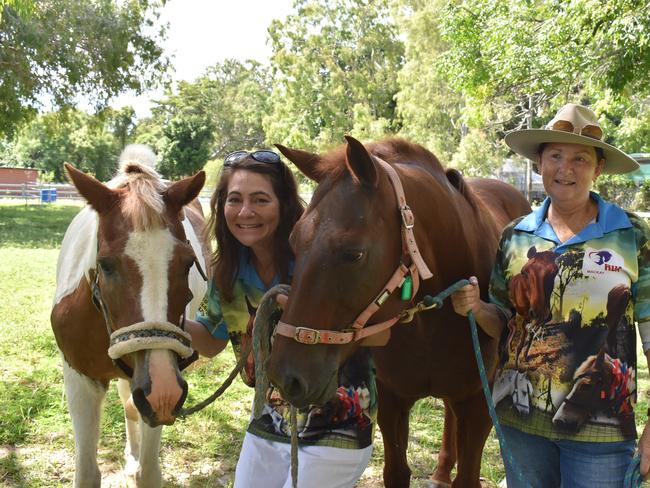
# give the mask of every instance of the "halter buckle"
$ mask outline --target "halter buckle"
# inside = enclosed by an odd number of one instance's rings
[[[305,327],[296,327],[294,335],[294,339],[298,342],[311,345],[316,344],[320,342],[320,334],[318,330],[313,329]]]
[[[414,226],[414,217],[412,211],[409,206],[405,204],[404,206],[400,207],[400,211],[401,217],[404,227],[408,230],[412,229]]]

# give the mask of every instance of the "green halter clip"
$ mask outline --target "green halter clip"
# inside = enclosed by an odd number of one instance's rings
[[[401,289],[401,300],[403,301],[407,301],[411,300],[412,296],[412,284],[413,284],[411,276],[406,276],[402,284]]]

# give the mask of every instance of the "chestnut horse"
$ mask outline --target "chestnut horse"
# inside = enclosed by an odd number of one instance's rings
[[[339,369],[360,344],[356,339],[343,344],[345,338],[370,329],[350,329],[366,305],[376,300],[379,310],[373,309],[372,325],[397,317],[406,306],[421,300],[425,294],[435,295],[462,278],[478,276],[484,300],[502,226],[531,209],[519,191],[504,183],[490,180],[465,181],[456,170],[445,171],[435,156],[424,148],[400,139],[389,139],[365,145],[348,136],[346,145],[324,156],[278,146],[281,152],[318,185],[308,208],[295,227],[290,240],[296,255],[291,291],[278,327],[267,367],[268,377],[293,405],[322,404],[335,395]],[[434,396],[445,400],[445,431],[439,462],[445,464],[431,478],[448,483],[457,452],[458,468],[453,487],[478,488],[482,452],[491,424],[482,390],[467,319],[456,314],[449,304],[441,309],[418,313],[410,324],[392,326],[390,339],[385,346],[371,348],[376,366],[379,398],[378,421],[383,436],[385,453],[384,482],[386,487],[407,487],[411,479],[406,456],[410,410],[417,399]],[[404,251],[402,232],[413,231],[420,256],[434,276],[425,280],[412,276],[416,293],[404,301],[398,295],[381,292],[399,265],[410,267],[415,253]],[[497,341],[479,331],[482,352],[489,376],[495,371]],[[403,188],[406,202],[400,202],[386,166],[392,167]],[[299,326],[295,339],[279,333],[281,324]],[[329,338],[342,344],[326,344]]]
[[[552,251],[538,252],[533,245],[527,252],[528,261],[522,268],[520,273],[512,277],[509,290],[510,300],[519,315],[523,317],[523,330],[516,349],[515,363],[518,364],[520,354],[523,350],[523,358],[526,359],[534,338],[541,329],[551,318],[550,300],[553,290],[555,277],[557,276],[559,269],[556,259],[559,255]],[[515,331],[511,329],[509,337],[512,337]]]
[[[557,427],[572,433],[576,433],[589,417],[601,413],[608,417],[615,417],[629,415],[633,415],[633,404],[629,400],[635,385],[635,379],[634,370],[618,359],[614,359],[606,353],[604,347],[595,355],[590,356],[575,370],[573,387],[558,409],[553,418],[553,424]],[[625,432],[627,436],[635,433]]]
[[[66,164],[67,175],[89,204],[72,221],[64,237],[58,262],[56,295],[51,315],[52,328],[63,357],[65,390],[74,430],[76,465],[74,485],[78,487],[98,487],[102,483],[97,458],[101,406],[110,380],[117,378],[120,397],[124,405],[127,431],[126,474],[135,478],[136,486],[161,487],[162,479],[158,457],[162,424],[172,424],[187,395],[187,385],[179,371],[192,353],[188,334],[179,328],[185,313],[194,315],[207,287],[198,272],[196,262],[205,264],[209,250],[201,243],[203,216],[196,198],[205,181],[204,172],[172,184],[163,182],[153,168],[155,157],[149,148],[128,146],[122,155],[120,174],[107,186]]]

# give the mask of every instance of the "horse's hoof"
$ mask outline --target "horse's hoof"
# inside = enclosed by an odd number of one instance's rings
[[[423,484],[423,488],[451,488],[451,484],[444,482],[435,480],[431,480],[429,479]]]

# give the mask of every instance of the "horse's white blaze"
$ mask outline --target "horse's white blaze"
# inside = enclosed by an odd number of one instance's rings
[[[172,258],[175,240],[169,230],[165,228],[131,233],[125,247],[125,254],[132,258],[137,265],[142,277],[142,288],[140,298],[141,310],[143,317],[143,321],[160,322],[166,322],[168,303],[167,297],[168,287],[168,273],[169,263]]]

